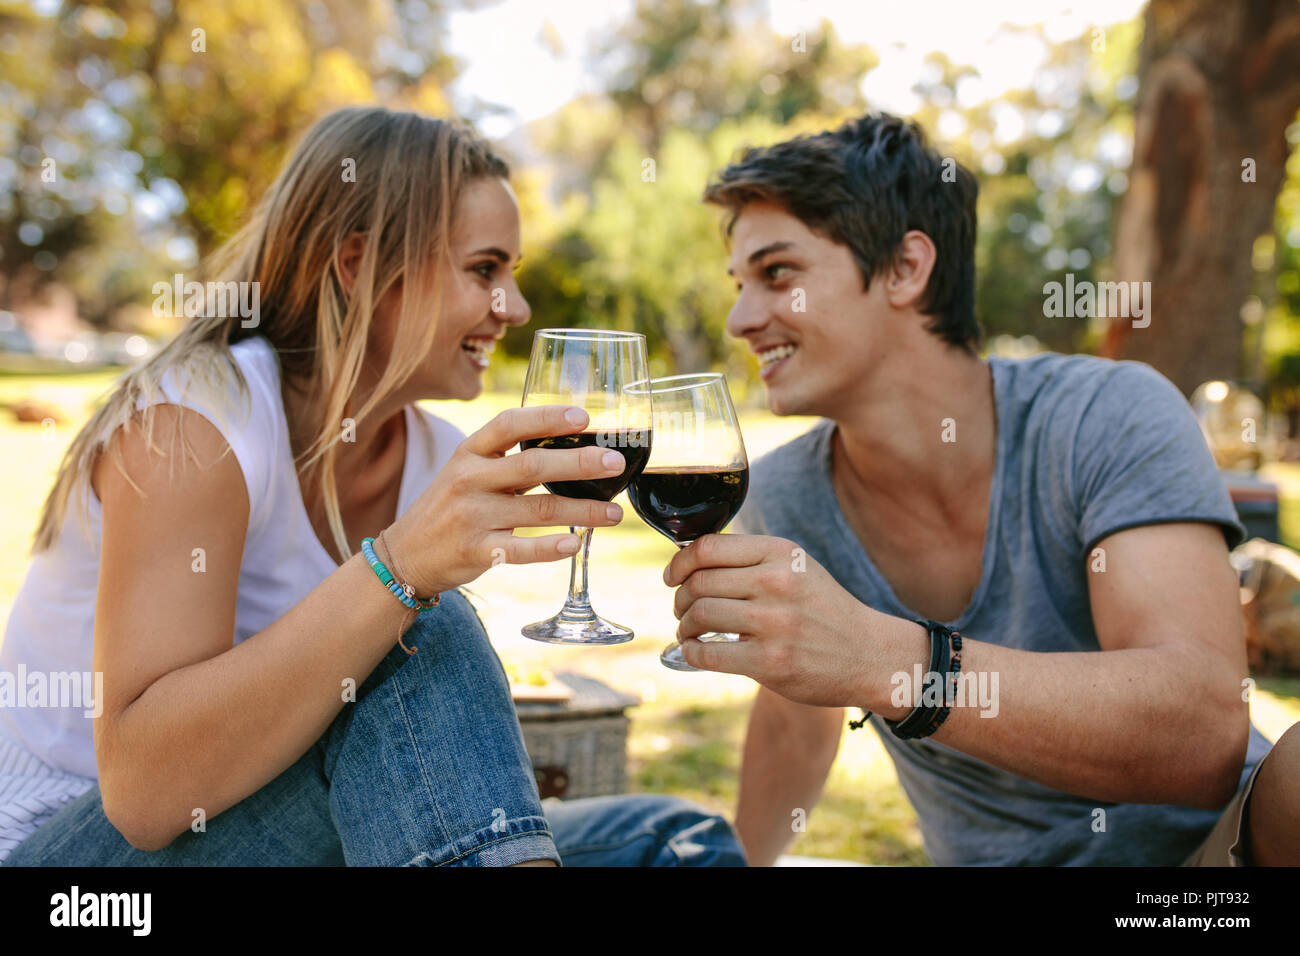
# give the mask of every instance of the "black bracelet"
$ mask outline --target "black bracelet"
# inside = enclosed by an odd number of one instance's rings
[[[920,700],[914,701],[913,710],[900,721],[885,720],[894,734],[902,740],[925,736],[939,709],[945,701],[945,681],[949,663],[950,646],[949,641],[951,632],[941,624],[929,620],[916,622],[927,628],[931,641],[930,670],[923,676]],[[936,683],[939,691],[939,705],[926,704],[926,691]]]
[[[921,690],[923,695],[925,685],[933,680],[943,681],[948,667],[948,644],[947,637],[948,629],[934,621],[924,620],[913,621],[926,629],[930,638],[929,668],[923,677]],[[900,721],[885,720],[896,736],[907,738],[914,735],[910,732],[918,727],[924,727],[934,715],[937,708],[923,708],[920,700],[914,702],[912,711]],[[850,729],[859,729],[864,726],[872,715],[870,711],[863,709],[861,719],[849,722]]]

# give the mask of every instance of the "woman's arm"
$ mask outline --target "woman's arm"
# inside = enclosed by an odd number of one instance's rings
[[[232,647],[237,588],[250,506],[240,467],[216,427],[194,412],[175,406],[159,406],[156,430],[165,435],[182,419],[198,460],[149,449],[137,429],[117,434],[132,483],[103,455],[93,475],[103,514],[94,668],[104,673],[104,711],[94,730],[104,812],[132,845],[145,850],[163,848],[189,827],[198,808],[210,819],[264,786],[291,765],[322,735],[343,706],[344,681],[350,677],[358,687],[391,648],[407,609],[380,585],[359,554],[349,559],[277,622]],[[606,504],[541,495],[517,496],[514,491],[543,480],[603,477],[622,469],[601,464],[602,448],[536,451],[501,457],[523,437],[560,434],[581,429],[554,407],[510,410],[469,438],[387,536],[406,566],[442,591],[467,583],[492,564],[493,547],[504,547],[510,563],[563,558],[559,545],[568,535],[516,539],[508,533],[515,527],[550,525],[609,526]],[[196,570],[195,548],[204,549],[204,569]]]

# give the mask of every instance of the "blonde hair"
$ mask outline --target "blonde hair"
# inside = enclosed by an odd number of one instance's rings
[[[334,467],[345,417],[359,425],[376,405],[408,379],[432,346],[456,202],[464,185],[483,176],[508,177],[508,166],[471,132],[445,121],[377,107],[356,107],[332,111],[309,129],[244,226],[208,262],[209,279],[258,283],[261,313],[255,327],[245,329],[238,308],[229,316],[202,315],[193,319],[154,358],[124,374],[108,398],[76,436],[66,452],[39,521],[32,551],[44,551],[56,541],[76,490],[88,488],[95,461],[118,428],[131,428],[141,405],[140,426],[153,449],[154,413],[164,375],[174,370],[184,389],[197,387],[227,396],[233,380],[245,404],[250,399],[247,384],[234,362],[229,346],[252,336],[265,336],[277,354],[283,376],[306,384],[310,439],[295,462],[313,501],[322,499],[336,549],[345,558],[351,553],[343,527]],[[400,283],[403,297],[392,348],[378,383],[358,410],[349,407],[363,367],[374,308],[382,296]],[[350,293],[346,293],[337,267],[342,246],[353,233],[364,233],[364,246]],[[114,461],[125,476],[119,443]],[[89,526],[82,507],[82,528]]]

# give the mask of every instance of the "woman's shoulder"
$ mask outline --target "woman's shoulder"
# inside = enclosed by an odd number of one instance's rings
[[[214,426],[238,463],[246,482],[250,506],[250,524],[256,523],[264,506],[268,505],[281,446],[287,439],[279,381],[280,371],[277,353],[265,338],[258,336],[237,342],[226,348],[215,344],[192,352],[184,361],[168,369],[153,400],[175,404],[201,416]]]
[[[279,394],[279,362],[275,349],[261,336],[242,340],[228,346],[210,342],[191,349],[184,357],[168,367],[159,378],[159,389],[163,400],[176,404],[206,406],[229,416],[240,410],[246,413],[238,417],[264,417],[269,396]],[[142,394],[140,404],[148,402],[149,398]]]

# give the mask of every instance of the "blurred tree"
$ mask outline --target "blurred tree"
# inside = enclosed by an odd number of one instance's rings
[[[697,368],[708,362],[748,362],[722,333],[733,292],[722,273],[725,253],[716,236],[717,212],[698,203],[699,187],[743,145],[758,145],[829,127],[868,108],[857,92],[875,56],[863,48],[842,50],[829,27],[801,38],[776,37],[726,24],[749,15],[749,4],[680,2],[664,9],[642,5],[597,61],[616,63],[606,96],[589,95],[573,102],[533,130],[550,164],[552,193],[565,198],[569,212],[520,275],[536,314],[550,325],[621,323],[647,332],[653,349],[667,348],[667,368]],[[1045,316],[1043,285],[1072,272],[1078,282],[1096,279],[1108,263],[1116,197],[1125,189],[1140,20],[1110,27],[1105,43],[1095,44],[1092,33],[1053,45],[1040,27],[1011,28],[1041,46],[1045,60],[1030,88],[978,100],[979,74],[934,53],[914,86],[923,106],[914,114],[940,149],[974,170],[981,181],[980,230],[977,240],[977,311],[990,334],[1034,335],[1046,347],[1074,352],[1097,333],[1086,320]],[[821,64],[849,63],[851,83],[841,67],[825,66],[836,82],[825,87],[817,74],[800,73],[787,92],[776,66],[800,42],[821,50]],[[674,171],[698,166],[698,157],[709,156],[713,165],[684,179],[665,169],[670,151]],[[506,340],[510,352],[526,352],[530,334],[522,329]],[[646,160],[656,160],[657,182],[643,182]],[[812,62],[794,58],[805,72]]]
[[[1150,362],[1188,394],[1205,379],[1238,377],[1242,359],[1242,308],[1254,281],[1252,257],[1257,237],[1273,231],[1276,202],[1290,148],[1284,132],[1300,110],[1300,6],[1293,0],[1249,0],[1227,5],[1210,0],[1149,0],[1139,66],[1140,83],[1132,168],[1116,234],[1116,273],[1121,280],[1150,281],[1153,306],[1150,328],[1133,330],[1130,320],[1112,321],[1107,334],[1107,354]]]
[[[531,131],[549,160],[552,183],[565,209],[559,226],[523,264],[519,284],[545,326],[595,325],[638,329],[646,334],[658,372],[748,361],[722,331],[735,289],[725,274],[726,251],[720,239],[718,212],[699,200],[709,177],[747,145],[775,142],[792,134],[823,129],[865,109],[860,82],[877,60],[867,47],[842,45],[828,21],[800,36],[777,35],[763,23],[764,5],[753,0],[675,0],[655,4],[642,0],[594,61],[606,77],[604,94],[577,99]],[[506,351],[526,355],[532,330],[518,328],[507,335]]]
[[[1129,101],[1136,86],[1132,65],[1141,28],[1136,20],[1110,27],[1101,50],[1094,44],[1091,31],[1076,39],[1051,44],[1041,26],[1003,27],[1003,33],[1042,51],[1043,60],[1030,86],[976,101],[981,80],[975,68],[952,63],[943,53],[931,53],[914,88],[923,104],[913,115],[943,153],[954,157],[978,176],[980,187],[976,282],[977,314],[989,335],[1033,336],[1043,347],[1070,353],[1087,346],[1092,330],[1087,320],[1046,315],[1044,286],[1072,274],[1076,282],[1095,281],[1108,259],[1116,198],[1124,190],[1131,116]]]
[[[1286,177],[1277,199],[1275,232],[1256,239],[1251,258],[1255,273],[1255,294],[1247,298],[1242,310],[1247,350],[1252,359],[1244,379],[1269,401],[1272,408],[1286,416],[1288,438],[1300,434],[1300,271],[1300,147],[1300,118],[1285,131],[1292,151],[1286,165]]]
[[[879,61],[867,47],[840,44],[828,20],[823,20],[819,30],[788,37],[774,34],[763,24],[768,4],[752,0],[637,0],[634,13],[600,53],[597,66],[611,69],[606,90],[626,124],[649,152],[656,153],[668,129],[683,129],[704,135],[724,120],[760,116],[782,125],[804,112],[832,112],[862,106],[861,79]]]
[[[455,64],[442,50],[446,5],[432,0],[310,0],[115,0],[103,3],[64,2],[47,15],[25,3],[0,2],[0,114],[13,122],[0,123],[0,268],[8,278],[2,295],[31,294],[47,281],[61,280],[77,289],[88,318],[103,320],[121,303],[141,300],[158,274],[190,266],[234,230],[249,201],[269,183],[293,137],[317,116],[340,105],[377,100],[436,114],[448,112],[443,90],[455,74]]]

